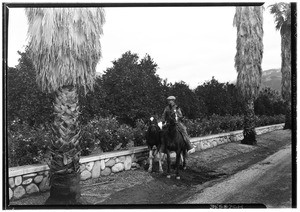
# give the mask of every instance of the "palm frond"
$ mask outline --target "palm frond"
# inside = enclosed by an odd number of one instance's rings
[[[26,8],[26,14],[28,18],[28,35],[30,39],[29,46],[31,55],[37,74],[37,82],[43,91],[52,92],[65,85],[82,86],[86,89],[93,89],[94,79],[96,70],[96,66],[101,57],[101,47],[100,38],[103,33],[103,26],[105,19],[104,10],[101,8]]]
[[[276,3],[269,6],[270,8],[270,13],[274,15],[275,20],[274,21],[276,25],[276,29],[278,30],[282,29],[282,27],[286,25],[290,25],[291,23],[291,12],[290,5],[289,3],[285,3],[281,2],[282,3]]]

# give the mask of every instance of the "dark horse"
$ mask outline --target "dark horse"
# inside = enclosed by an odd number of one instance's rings
[[[179,130],[177,126],[178,118],[176,112],[174,112],[170,115],[170,119],[168,124],[164,126],[163,130],[162,141],[164,146],[165,144],[164,151],[166,152],[167,156],[167,178],[171,178],[170,171],[171,161],[170,156],[170,152],[175,152],[176,154],[176,162],[175,166],[176,172],[176,179],[180,179],[179,172],[179,170],[181,155],[183,156],[183,169],[186,169],[186,164],[187,148],[182,134]]]
[[[161,158],[162,160],[162,153],[160,152],[161,144],[161,130],[159,126],[158,125],[157,119],[156,119],[153,117],[152,116],[149,120],[149,126],[147,131],[146,132],[146,142],[149,149],[149,165],[148,172],[152,172],[153,160],[153,159],[158,153],[159,168],[159,172],[163,173]]]

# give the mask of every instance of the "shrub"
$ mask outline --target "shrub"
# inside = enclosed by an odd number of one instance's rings
[[[18,121],[13,121],[10,126],[8,130],[8,163],[9,167],[26,165],[29,164],[34,164],[41,163],[44,159],[45,154],[47,150],[47,146],[50,144],[51,132],[42,126],[36,127],[31,127],[25,123],[21,123]]]
[[[120,125],[115,117],[110,117],[104,118],[98,117],[88,122],[88,123],[83,129],[83,134],[81,142],[82,148],[82,155],[88,155],[93,152],[93,150],[99,149],[105,152],[116,150],[129,148],[133,146],[139,146],[145,144],[144,137],[145,123],[141,120],[137,120],[135,129],[125,124]]]
[[[90,121],[84,126],[80,143],[82,151],[82,156],[89,155],[95,150],[105,151],[104,152],[122,149],[126,149],[135,146],[145,145],[144,133],[146,128],[146,126],[142,120],[137,120],[135,129],[125,124],[120,125],[115,117],[102,118],[98,117]],[[8,128],[8,159],[9,167],[40,163],[44,161],[47,148],[51,143],[51,131],[45,127],[41,126],[37,127],[32,127],[27,124],[17,120],[11,123]]]
[[[262,126],[272,125],[275,124],[284,123],[285,121],[285,117],[284,115],[280,115],[270,116],[263,115],[261,116],[256,116],[256,125],[257,127]]]
[[[140,119],[138,119],[135,124],[135,128],[133,128],[134,138],[134,146],[139,146],[146,145],[145,137],[145,133],[147,129],[147,127],[144,121]]]
[[[145,145],[145,133],[147,126],[143,120],[138,120],[135,124],[134,128],[124,124],[120,125],[115,117],[108,117],[106,118],[96,117],[83,126],[83,128],[81,140],[82,156],[91,154],[95,150],[105,151],[104,152],[122,149],[126,149],[135,146]],[[8,161],[10,167],[32,164],[43,163],[47,150],[47,146],[50,145],[52,132],[44,126],[34,127],[16,120],[8,125]],[[195,137],[239,130],[243,130],[243,116],[226,116],[212,115],[212,117],[193,120],[184,119],[184,124],[186,125],[188,133],[191,137]],[[256,116],[256,127],[262,126],[283,123],[284,123],[285,119],[284,115],[270,116]]]
[[[227,115],[225,116],[213,115],[209,118],[207,118],[192,120],[184,120],[184,122],[187,128],[188,134],[192,137],[197,137],[206,135],[215,134],[233,131],[240,130],[244,129],[243,128],[243,116],[233,116]],[[285,119],[284,115],[268,116],[262,115],[264,116],[256,116],[256,127],[284,123]]]
[[[87,155],[91,153],[94,149],[99,148],[104,151],[110,151],[114,149],[118,144],[115,135],[116,130],[119,128],[119,124],[116,118],[110,117],[105,118],[97,117],[86,123],[88,124],[83,127],[83,132],[81,140],[82,154],[83,155]]]
[[[207,135],[211,134],[224,133],[222,132],[234,131],[240,129],[242,129],[243,123],[243,118],[240,116],[231,116],[229,115],[225,116],[221,116],[213,114],[210,118],[205,118],[193,120],[187,120],[185,121],[188,132],[191,137],[195,137]]]
[[[133,128],[125,124],[123,124],[116,130],[115,134],[116,140],[119,145],[119,149],[123,148],[123,149],[127,147],[127,144],[131,144],[131,146],[133,146],[134,140],[134,132]]]

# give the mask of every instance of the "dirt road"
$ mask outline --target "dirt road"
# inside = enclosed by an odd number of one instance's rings
[[[291,208],[292,175],[291,156],[291,145],[285,146],[285,148],[270,156],[266,159],[254,165],[249,168],[238,173],[223,181],[205,189],[199,188],[199,193],[181,203],[188,204],[214,204],[218,203],[223,204],[259,204],[263,203],[267,208],[278,208],[282,207],[287,208]]]

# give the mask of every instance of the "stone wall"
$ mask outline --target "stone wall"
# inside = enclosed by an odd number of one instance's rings
[[[11,168],[9,171],[9,199],[13,198],[18,199],[22,197],[26,194],[30,194],[35,193],[41,191],[41,192],[49,190],[49,172],[48,170],[44,171],[37,171],[40,169],[38,169],[34,172],[26,174],[20,174],[15,176],[11,176]],[[23,168],[24,169],[29,168],[31,167],[26,167],[22,166],[17,168]],[[15,170],[18,171],[17,169]]]
[[[218,145],[226,143],[231,142],[241,141],[243,138],[243,130],[237,130],[239,131],[235,131],[213,135],[191,138],[191,141],[196,148],[196,151],[199,151],[214,147]],[[256,134],[258,135],[277,130],[283,129],[284,125],[285,124],[276,124],[278,125],[273,125],[256,128]]]
[[[92,178],[98,178],[102,176],[107,176],[111,174],[132,169],[138,168],[138,162],[147,159],[148,155],[148,149],[145,145],[141,147],[135,147],[129,150],[109,152],[98,155],[93,155],[81,157],[80,161],[81,167],[80,165],[81,180],[86,180]],[[38,192],[43,192],[49,190],[49,167],[46,165],[30,165],[26,166],[15,167],[9,168],[9,180],[8,178],[9,186],[9,199],[18,199],[26,195]],[[243,130],[231,132],[195,138],[191,138],[191,141],[196,148],[196,151],[200,151],[225,143],[243,140]],[[278,124],[264,127],[256,128],[256,134],[261,134],[276,130],[283,129],[284,124]]]
[[[102,176],[107,176],[112,173],[116,173],[132,169],[138,168],[139,166],[138,162],[147,158],[148,154],[146,145],[141,147],[135,147],[129,150],[103,153],[100,155],[93,155],[81,157],[80,162],[80,174],[81,180],[86,180],[92,178],[98,178]],[[49,169],[48,165],[29,165],[27,166],[22,166],[9,168],[9,199],[18,199],[26,195],[29,195],[33,193],[46,191],[50,189],[49,184]]]

